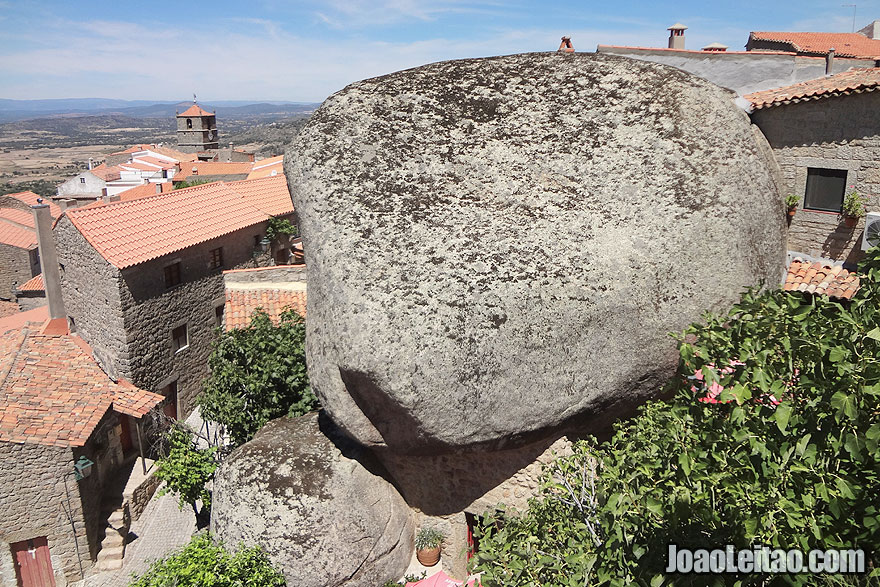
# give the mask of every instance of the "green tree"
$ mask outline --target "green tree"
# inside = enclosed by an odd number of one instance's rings
[[[275,217],[270,217],[267,224],[266,233],[267,238],[271,241],[275,241],[280,235],[285,235],[289,236],[298,234],[298,229],[287,219]]]
[[[154,562],[146,572],[129,583],[129,587],[280,587],[286,585],[283,575],[272,566],[265,552],[257,546],[238,550],[235,554],[228,553],[222,544],[215,542],[208,533],[196,535],[183,549],[165,558]]]
[[[848,584],[877,585],[880,534],[880,351],[880,250],[874,249],[862,267],[861,288],[850,304],[782,292],[747,293],[727,315],[706,317],[706,323],[689,327],[681,339],[679,373],[670,383],[672,400],[647,403],[634,418],[617,424],[614,436],[602,444],[591,438],[577,443],[572,456],[559,459],[547,470],[542,495],[531,501],[528,512],[488,521],[474,562],[486,586],[651,585],[825,585],[832,579],[819,576],[664,575],[668,544],[691,548],[749,548],[759,544],[782,549],[863,549],[873,578],[849,577]]]
[[[167,484],[161,491],[160,495],[170,492],[178,494],[179,506],[190,505],[197,517],[199,516],[198,501],[202,501],[204,511],[210,511],[211,496],[206,487],[207,482],[211,480],[218,464],[215,457],[216,447],[199,449],[190,429],[176,423],[166,434],[167,454],[158,460],[156,476]]]
[[[269,420],[287,415],[298,416],[318,408],[318,402],[309,385],[305,357],[305,327],[303,318],[290,309],[280,315],[280,322],[276,327],[264,311],[258,310],[253,316],[249,327],[225,332],[215,344],[209,360],[211,374],[204,384],[204,390],[198,400],[203,418],[221,424],[235,447],[245,443]]]

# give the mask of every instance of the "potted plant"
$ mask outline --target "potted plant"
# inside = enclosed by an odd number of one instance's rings
[[[442,532],[432,527],[422,527],[418,532],[415,539],[415,544],[417,559],[423,566],[430,567],[436,565],[440,558],[441,545],[445,537]]]
[[[858,219],[865,216],[866,210],[867,198],[860,194],[851,186],[851,191],[847,193],[844,199],[841,211],[841,215],[846,226],[851,228],[856,226]]]
[[[785,198],[785,202],[787,210],[787,214],[790,219],[794,217],[796,210],[800,201],[800,197],[794,194],[790,194]]]

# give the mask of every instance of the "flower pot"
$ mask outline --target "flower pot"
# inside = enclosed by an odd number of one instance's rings
[[[858,221],[858,217],[849,216],[845,216],[844,218],[844,222],[845,226],[849,228],[853,228],[857,225]]]
[[[426,567],[431,567],[435,565],[439,562],[441,549],[440,546],[430,549],[417,550],[416,554],[418,562]]]
[[[787,211],[787,215],[789,219],[791,219],[795,216],[796,210],[796,208],[792,208]]]

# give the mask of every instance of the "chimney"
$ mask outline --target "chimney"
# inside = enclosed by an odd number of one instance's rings
[[[92,170],[93,168],[93,160],[90,156],[88,160],[88,170]]]
[[[66,320],[66,312],[61,292],[61,279],[52,226],[53,221],[48,204],[43,203],[42,198],[38,198],[36,205],[31,206],[38,242],[38,246],[45,289],[49,307],[50,320],[62,319]]]
[[[198,168],[194,166],[193,168],[192,166],[192,175],[198,175]]]
[[[668,43],[668,48],[683,50],[685,49],[685,39],[684,32],[688,27],[680,23],[677,23],[666,29],[670,31]]]
[[[155,186],[155,192],[156,194],[160,194],[162,193],[163,185],[162,183],[156,183]]]
[[[826,62],[825,75],[832,75],[833,64],[835,52],[835,48],[831,47],[826,57]]]
[[[105,187],[105,192],[102,197],[103,202],[106,203],[110,203],[115,202],[120,200],[121,198],[119,194],[112,195],[112,196],[107,194],[106,192],[106,188]]]
[[[57,201],[59,207],[62,212],[70,208],[76,207],[76,200],[68,198],[69,199],[61,199]]]
[[[561,39],[561,43],[558,49],[558,52],[565,53],[572,53],[575,51],[572,44],[570,37],[564,35]]]

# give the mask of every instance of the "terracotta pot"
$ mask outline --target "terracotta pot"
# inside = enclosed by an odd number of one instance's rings
[[[431,549],[416,550],[417,559],[419,563],[426,567],[431,567],[435,565],[439,562],[441,549],[439,546]]]
[[[788,210],[787,214],[789,218],[790,219],[794,217],[796,212],[796,208],[791,208],[793,209]]]
[[[849,216],[845,216],[844,219],[844,223],[846,227],[850,228],[854,228],[857,224],[858,222],[858,218]]]

